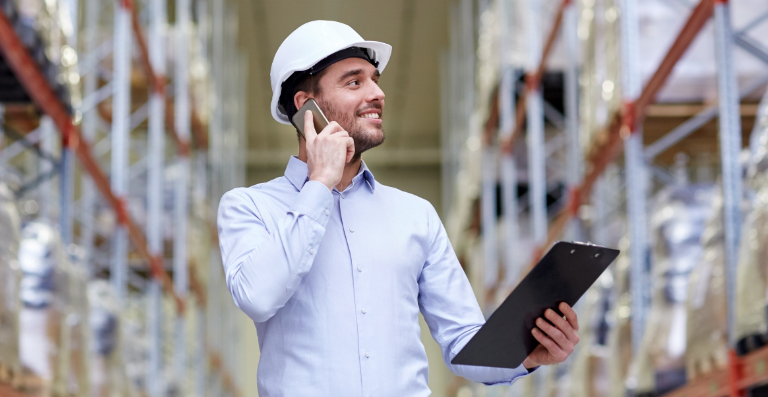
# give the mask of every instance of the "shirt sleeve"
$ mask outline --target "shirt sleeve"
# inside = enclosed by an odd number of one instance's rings
[[[443,226],[434,208],[430,208],[430,226],[431,240],[428,256],[419,279],[419,306],[433,337],[441,347],[443,359],[452,372],[467,379],[489,385],[502,384],[510,384],[530,372],[522,365],[513,369],[473,366],[451,364],[451,361],[478,331],[485,321],[468,279],[457,258]]]
[[[289,300],[305,275],[309,272],[322,239],[333,203],[332,193],[321,182],[307,181],[292,206],[274,222],[266,223],[259,209],[259,202],[238,189],[228,192],[223,196],[219,206],[217,223],[226,284],[233,297],[235,304],[255,322],[263,322],[269,319]]]

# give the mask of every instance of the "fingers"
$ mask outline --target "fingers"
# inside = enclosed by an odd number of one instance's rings
[[[578,342],[578,336],[576,331],[572,328],[571,324],[564,319],[553,310],[549,308],[545,313],[545,317],[559,330],[574,344]]]
[[[559,305],[559,310],[563,313],[571,327],[576,331],[579,330],[577,314],[567,303],[563,302]]]
[[[550,356],[558,362],[562,362],[568,357],[568,353],[562,350],[551,338],[544,334],[541,330],[535,328],[532,330],[532,334],[537,341],[548,350]]]
[[[309,140],[317,137],[317,133],[315,130],[313,120],[313,115],[311,110],[305,111],[304,124],[304,132],[305,140],[309,141]]]
[[[573,343],[568,339],[562,331],[548,323],[548,322],[541,318],[536,320],[536,326],[552,340],[558,345],[558,348],[565,351],[569,354],[572,352],[573,347]]]

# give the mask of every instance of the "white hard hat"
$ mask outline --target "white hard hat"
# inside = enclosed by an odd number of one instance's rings
[[[308,70],[322,60],[339,51],[352,47],[366,49],[369,56],[380,73],[382,73],[390,58],[392,47],[384,43],[373,41],[366,41],[355,31],[347,25],[339,22],[318,20],[306,23],[295,30],[285,39],[276,52],[271,68],[270,76],[273,93],[271,104],[271,110],[273,118],[282,124],[291,124],[287,115],[280,109],[279,104],[283,83],[296,72]]]

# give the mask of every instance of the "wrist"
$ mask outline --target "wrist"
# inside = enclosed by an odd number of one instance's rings
[[[528,357],[523,361],[523,365],[529,372],[539,366],[539,364],[535,363]]]

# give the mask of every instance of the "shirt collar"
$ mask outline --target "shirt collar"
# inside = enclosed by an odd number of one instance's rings
[[[285,172],[285,176],[292,184],[299,192],[308,179],[308,169],[307,164],[299,159],[295,156],[291,156]],[[361,161],[361,166],[359,172],[353,179],[354,184],[362,176],[373,193],[376,183],[373,174],[368,168],[364,161]]]

